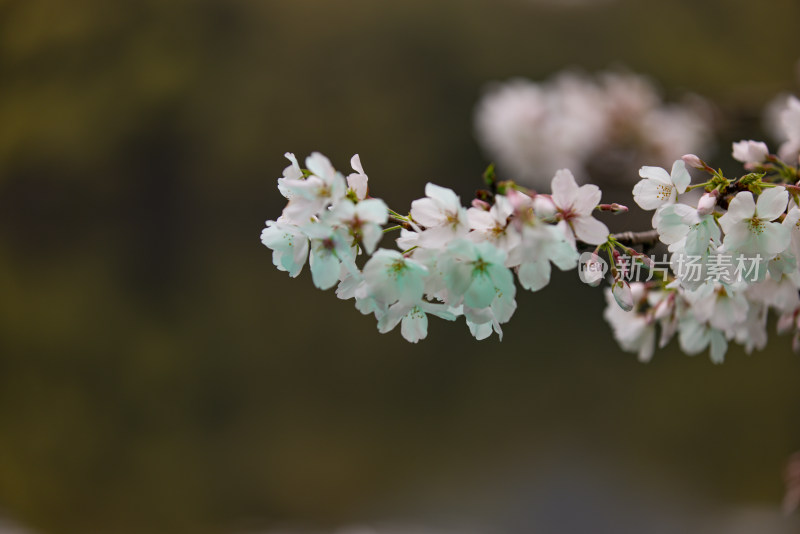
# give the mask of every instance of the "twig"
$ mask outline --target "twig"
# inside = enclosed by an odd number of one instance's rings
[[[649,231],[639,232],[630,231],[614,234],[612,234],[612,237],[621,243],[630,245],[647,244],[654,244],[658,242],[658,231],[654,229]]]

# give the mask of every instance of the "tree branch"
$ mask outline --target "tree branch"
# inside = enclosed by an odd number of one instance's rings
[[[654,244],[658,242],[658,231],[654,229],[649,231],[639,232],[634,232],[630,231],[614,234],[611,237],[624,244],[630,245],[647,244]]]

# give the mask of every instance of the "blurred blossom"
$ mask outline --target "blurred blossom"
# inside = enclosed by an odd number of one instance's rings
[[[785,476],[786,482],[786,492],[783,504],[783,510],[786,515],[791,514],[800,507],[800,451],[791,457],[787,467]]]
[[[800,100],[796,96],[784,93],[777,96],[767,105],[764,114],[764,126],[773,138],[781,144],[777,152],[784,161],[791,163],[796,163],[800,150]]]
[[[432,529],[423,527],[411,526],[384,526],[376,528],[358,525],[346,527],[325,532],[325,534],[473,534],[475,531]],[[268,533],[270,534],[298,534],[302,532],[306,534],[312,534],[306,531],[290,531],[281,530]],[[320,534],[324,533],[314,530],[313,534]]]
[[[507,177],[544,187],[557,169],[568,167],[584,180],[589,173],[594,181],[618,180],[622,176],[636,177],[635,170],[644,163],[666,165],[687,152],[707,152],[711,137],[709,105],[698,97],[686,97],[682,103],[664,103],[655,86],[645,77],[629,73],[604,72],[593,77],[565,71],[541,83],[518,79],[490,87],[477,106],[475,116],[476,134],[485,151]]]
[[[0,519],[0,534],[33,534],[33,531],[24,528],[5,519]]]
[[[617,0],[518,0],[518,1],[536,5],[559,8],[569,8],[588,7],[612,4]]]

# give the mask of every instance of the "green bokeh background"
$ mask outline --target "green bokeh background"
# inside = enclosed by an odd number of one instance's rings
[[[314,289],[306,271],[295,281],[275,269],[258,236],[265,220],[278,217],[283,201],[274,186],[290,150],[301,156],[320,149],[342,169],[357,151],[371,179],[371,191],[402,211],[430,180],[470,196],[487,162],[472,136],[472,111],[487,82],[521,76],[541,80],[568,66],[592,71],[620,65],[650,75],[669,96],[693,91],[714,101],[720,113],[720,165],[731,165],[725,147],[732,139],[762,136],[758,115],[776,93],[795,90],[800,6],[796,0],[612,1],[568,8],[519,0],[368,1],[170,0],[1,0],[0,19],[0,514],[40,532],[231,532],[284,525],[331,529],[351,523],[391,521],[468,527],[490,532],[552,532],[525,511],[535,510],[555,481],[574,479],[575,468],[599,484],[552,496],[554,532],[579,532],[570,503],[608,525],[633,514],[628,495],[602,500],[624,485],[664,503],[658,512],[684,524],[683,532],[705,532],[690,519],[713,511],[758,506],[776,510],[782,495],[782,469],[789,454],[800,448],[800,360],[777,335],[764,352],[749,356],[733,347],[723,367],[678,353],[674,343],[645,366],[618,350],[603,319],[603,296],[566,272],[539,294],[521,293],[504,341],[472,341],[464,324],[432,323],[429,339],[418,345],[405,344],[398,332],[382,335],[348,303]],[[646,523],[664,519],[638,508]]]

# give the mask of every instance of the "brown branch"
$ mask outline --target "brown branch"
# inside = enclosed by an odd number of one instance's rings
[[[630,245],[647,244],[654,244],[658,242],[658,231],[654,229],[649,231],[637,232],[630,231],[614,234],[611,237],[624,244]]]

